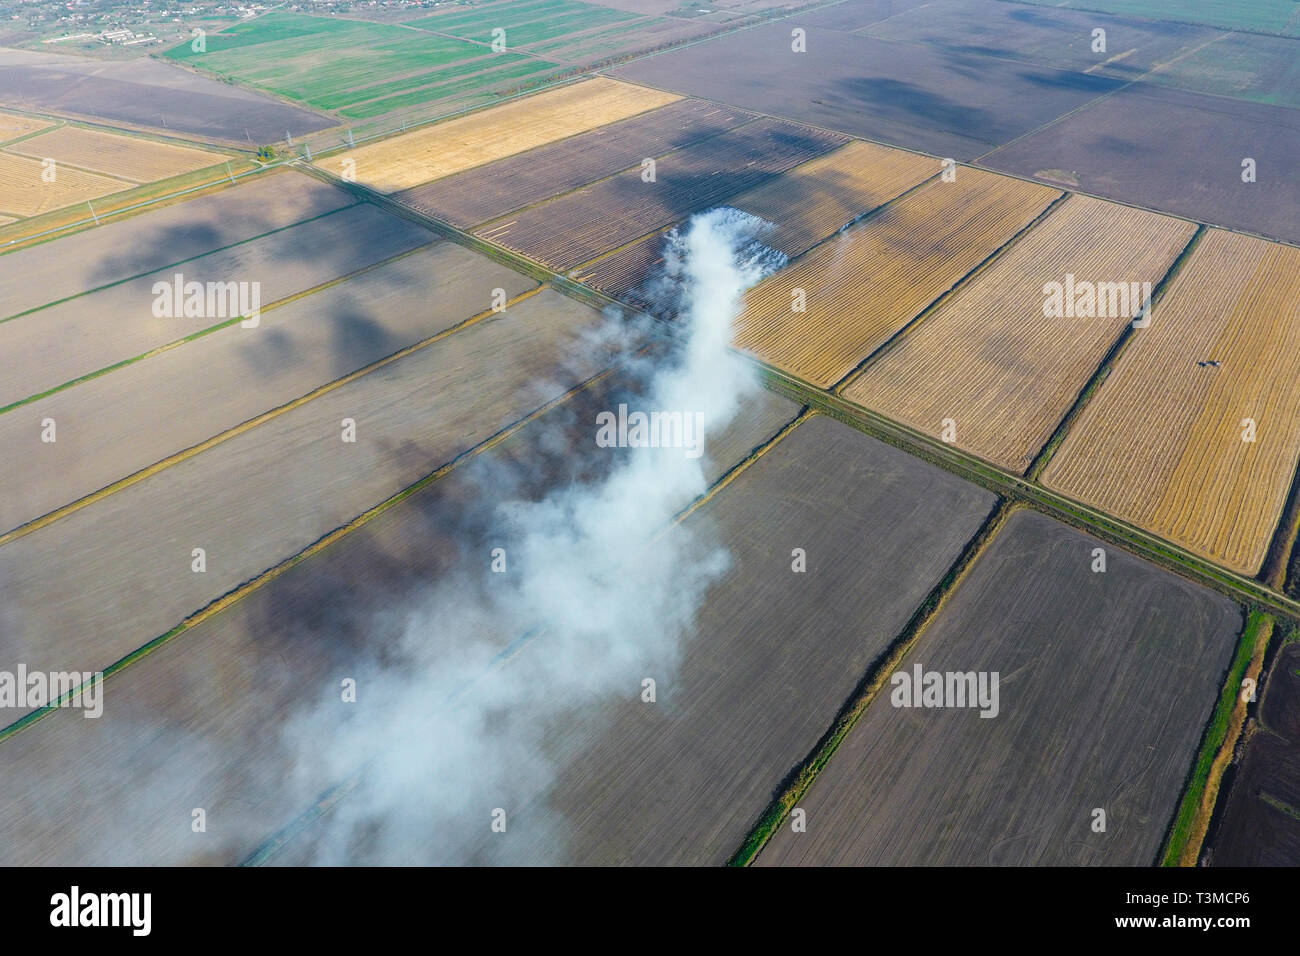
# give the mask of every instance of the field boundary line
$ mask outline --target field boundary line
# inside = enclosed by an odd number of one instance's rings
[[[1295,553],[1297,539],[1300,535],[1300,463],[1298,463],[1283,507],[1283,511],[1269,546],[1260,575],[1265,584],[1289,596],[1288,585],[1294,587],[1295,583],[1289,569]]]
[[[1242,699],[1241,686],[1246,677],[1254,679],[1258,688],[1263,689],[1262,673],[1266,656],[1277,625],[1271,615],[1253,611],[1246,614],[1236,653],[1226,672],[1224,682],[1184,782],[1181,797],[1169,824],[1156,863],[1162,866],[1195,867],[1198,862],[1217,810],[1223,777],[1232,760],[1253,703]]]
[[[997,261],[1023,237],[1044,222],[1068,200],[1071,193],[1057,189],[1058,195],[1032,220],[991,251],[987,256],[956,280],[918,313],[870,353],[847,373],[831,385],[829,392],[839,395],[859,377],[910,334],[927,318],[958,294],[980,273]]]
[[[1073,425],[1113,371],[1115,364],[1135,338],[1137,330],[1133,324],[1138,316],[1133,316],[1125,323],[1101,360],[1047,440],[1034,457],[1024,475],[1030,480],[1038,482]],[[1150,311],[1154,315],[1155,306],[1164,300],[1167,291],[1190,259],[1206,234],[1208,227],[1199,225],[1153,288],[1149,303]]]
[[[566,402],[573,396],[616,372],[621,362],[601,371],[549,400],[477,444],[455,455],[444,464],[298,551],[259,573],[185,617],[179,624],[129,653],[103,670],[104,681],[251,594],[291,569],[443,477],[460,465],[495,446],[550,410]],[[8,725],[0,728],[0,744],[38,721],[84,690],[89,684],[83,683],[53,702],[32,711]]]
[[[199,253],[186,258],[163,264],[151,270],[131,275],[91,288],[0,318],[0,325],[7,322],[101,291],[180,265],[268,237],[300,225],[305,225],[361,205],[360,200],[348,204],[312,217],[272,229],[262,233]]]
[[[245,320],[244,316],[236,316],[144,352],[82,375],[38,393],[24,397],[0,408],[1,415],[89,381],[179,347],[230,327]],[[440,240],[438,236],[411,249],[404,250],[379,262],[362,267],[354,271],[284,297],[258,309],[259,321],[261,315],[276,310],[345,282],[413,255],[434,245]]]
[[[1012,513],[1021,506],[1000,496],[991,506],[987,515],[944,574],[930,590],[889,645],[868,665],[863,675],[840,708],[828,728],[817,741],[807,756],[786,775],[777,794],[752,827],[746,838],[728,861],[727,866],[749,866],[757,858],[792,810],[808,793],[825,767],[889,678],[919,641],[930,623],[942,610],[949,596],[957,590]]]
[[[290,401],[261,413],[183,450],[179,451],[91,493],[0,535],[0,547],[28,535],[113,494],[146,479],[308,403],[478,323],[497,312],[491,308],[467,318],[446,329],[379,359],[363,367],[322,385]],[[547,286],[539,285],[509,300],[506,308],[541,292]]]

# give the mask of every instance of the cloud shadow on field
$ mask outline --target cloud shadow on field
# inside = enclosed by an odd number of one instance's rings
[[[837,92],[851,100],[868,103],[875,113],[885,120],[912,125],[923,119],[928,126],[941,128],[945,131],[986,142],[989,130],[997,128],[997,118],[987,111],[961,102],[910,82],[892,79],[849,78],[837,83]]]

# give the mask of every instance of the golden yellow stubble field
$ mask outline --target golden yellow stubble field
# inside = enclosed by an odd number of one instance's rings
[[[1203,238],[1152,313],[1150,327],[1138,331],[1041,476],[1047,486],[1126,519],[1238,572],[1257,573],[1282,512],[1300,451],[1300,249],[1213,228]]]

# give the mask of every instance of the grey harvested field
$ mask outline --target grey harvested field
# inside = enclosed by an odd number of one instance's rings
[[[536,282],[452,243],[440,243],[267,313],[256,329],[229,327],[0,416],[0,484],[7,492],[0,500],[0,534],[252,418],[490,308],[493,288],[503,288],[510,298],[534,286]],[[45,445],[35,425],[48,417],[58,422],[57,443]]]
[[[228,307],[200,316],[155,316],[155,282],[173,285],[178,272],[186,282],[213,283],[257,283],[260,308],[435,240],[435,234],[365,203],[211,254],[1,323],[0,346],[15,363],[0,380],[0,408],[237,317]]]
[[[792,53],[791,24],[784,22],[764,25],[644,59],[610,70],[615,77],[751,109],[957,160],[971,160],[1119,86],[1121,81],[959,52],[949,52],[813,27],[807,29],[807,53]]]
[[[1300,155],[1300,111],[1138,84],[984,158],[981,165],[1058,184],[1067,183],[1090,193],[1291,242],[1300,242],[1300,180],[1295,175],[1295,156]],[[1242,182],[1243,158],[1255,159],[1257,182]]]
[[[848,138],[796,124],[764,119],[663,156],[657,162],[654,181],[646,181],[639,167],[476,229],[482,237],[520,252],[561,272],[696,212],[718,204],[730,196],[764,183],[783,171],[843,144]]]
[[[235,186],[181,202],[160,206],[55,240],[0,255],[0,317],[9,316],[173,264],[353,204],[354,200],[345,192],[297,172],[285,171],[259,176]]]
[[[127,61],[106,61],[52,53],[0,49],[0,105],[36,111],[46,111],[253,146],[284,141],[287,132],[300,135],[337,126],[337,120],[240,88],[203,77],[150,57]]]
[[[717,134],[754,118],[753,114],[688,98],[652,111],[513,156],[400,192],[394,197],[430,216],[467,228],[636,166],[645,158],[658,156]]]
[[[71,711],[56,712],[0,746],[0,861],[7,865],[31,862],[172,864],[235,863],[308,806],[333,779],[293,774],[295,752],[276,728],[307,705],[342,672],[351,672],[401,637],[405,611],[418,611],[431,585],[472,562],[489,546],[482,531],[503,495],[535,500],[556,477],[575,473],[575,454],[566,434],[587,434],[592,413],[618,399],[618,392],[597,387],[548,412],[500,445],[458,466],[451,473],[234,605],[110,679],[106,687],[104,716],[90,721]],[[710,452],[707,476],[712,481],[797,413],[793,404],[763,392]],[[195,838],[186,822],[193,806],[207,807],[211,823],[204,839]],[[75,784],[88,778],[97,782],[93,791]]]
[[[971,707],[906,708],[893,706],[893,682],[881,689],[799,804],[807,813],[807,833],[779,829],[756,862],[766,865],[1151,865],[1155,862],[1232,655],[1244,615],[1237,604],[1108,546],[1106,572],[1093,573],[1095,540],[1034,511],[1016,511],[903,660],[900,670],[999,673],[998,714],[986,719]],[[1105,833],[1091,829],[1097,807],[1106,812]]]
[[[187,615],[306,546],[515,421],[605,365],[608,354],[576,343],[602,321],[599,313],[548,290],[325,395],[0,548],[0,603],[6,608],[0,638],[0,669],[24,662],[33,670],[101,669],[178,623]],[[193,548],[206,549],[206,572],[191,571]],[[356,442],[343,442],[342,420],[356,422]]]

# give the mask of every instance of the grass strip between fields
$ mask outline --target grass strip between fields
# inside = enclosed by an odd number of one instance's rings
[[[186,449],[182,450],[96,491],[0,535],[0,546],[38,530],[81,509],[252,429],[356,380],[477,323],[498,312],[488,309],[339,378],[320,386],[306,394],[258,415]],[[506,308],[538,293],[547,287],[539,285],[506,302]],[[216,328],[224,327],[240,320],[235,319]]]
[[[1213,815],[1224,773],[1231,761],[1247,717],[1249,702],[1241,687],[1247,677],[1259,685],[1264,659],[1275,624],[1272,616],[1252,610],[1247,616],[1240,643],[1203,739],[1179,808],[1174,818],[1161,859],[1161,866],[1196,866]]]
[[[787,776],[782,790],[759,819],[742,845],[728,862],[728,866],[747,866],[753,862],[766,844],[805,795],[867,707],[920,638],[928,624],[942,610],[947,598],[965,578],[969,570],[1015,509],[1022,506],[1000,498],[984,522],[947,572],[933,588],[889,647],[869,668],[829,728],[807,758]]]

